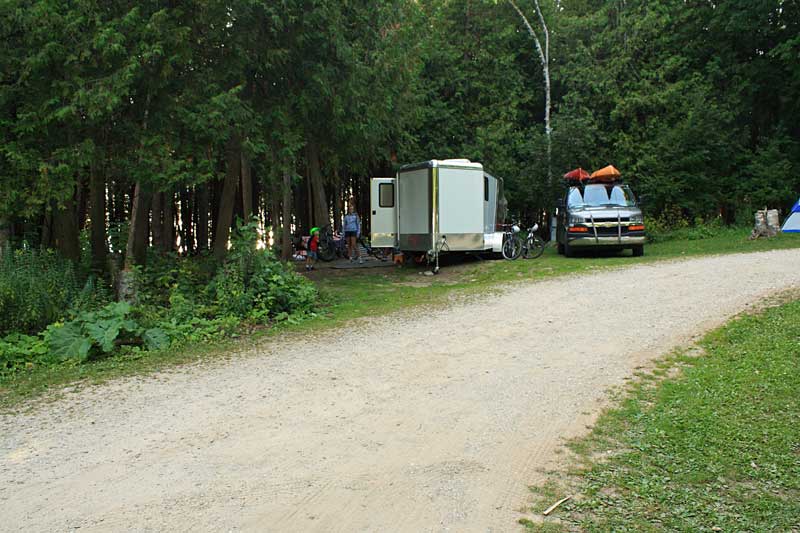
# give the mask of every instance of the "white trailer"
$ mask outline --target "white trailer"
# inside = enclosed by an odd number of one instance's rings
[[[402,167],[394,178],[373,178],[371,182],[371,245],[378,247],[393,247],[408,253],[426,253],[430,261],[438,262],[440,252],[501,252],[503,235],[498,226],[504,222],[506,207],[502,180],[485,172],[482,164],[463,159],[427,161]]]

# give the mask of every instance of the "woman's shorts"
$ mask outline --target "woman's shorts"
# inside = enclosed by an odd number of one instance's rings
[[[356,238],[357,236],[357,232],[353,231],[346,231],[345,234],[345,238]]]

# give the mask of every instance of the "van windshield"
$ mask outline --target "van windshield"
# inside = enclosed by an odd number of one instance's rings
[[[590,184],[585,186],[583,192],[577,187],[572,187],[568,193],[567,202],[568,207],[574,209],[579,209],[587,207],[631,207],[635,206],[635,197],[629,186],[622,184],[609,185],[601,184]]]

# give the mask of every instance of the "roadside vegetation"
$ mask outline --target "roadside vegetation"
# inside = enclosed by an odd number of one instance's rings
[[[219,266],[210,258],[154,258],[148,267],[135,270],[136,297],[133,302],[115,302],[112,297],[113,291],[105,282],[72,262],[62,260],[53,252],[23,249],[6,254],[0,272],[0,362],[0,392],[10,384],[34,384],[43,387],[88,375],[102,375],[110,369],[132,369],[141,366],[136,362],[145,359],[173,359],[184,349],[196,350],[200,344],[218,343],[265,325],[298,321],[312,315],[319,296],[314,284],[274,257],[271,251],[258,248],[257,225],[253,223],[238,226],[224,262]]]
[[[483,261],[473,258],[444,268],[439,276],[425,276],[425,267],[342,270],[314,273],[313,282],[274,258],[269,251],[257,249],[257,229],[253,223],[238,228],[225,263],[217,271],[211,258],[171,258],[155,261],[137,273],[137,300],[132,305],[112,302],[110,287],[43,252],[17,251],[0,270],[0,306],[6,319],[0,339],[0,404],[12,405],[23,399],[70,384],[95,382],[118,376],[152,372],[187,362],[216,359],[231,351],[239,353],[267,334],[320,331],[363,317],[377,316],[413,306],[442,305],[450,296],[483,294],[509,282],[531,280],[653,261],[702,255],[800,247],[800,237],[785,234],[769,240],[748,241],[748,230],[712,224],[704,228],[688,227],[676,239],[665,236],[647,247],[645,257],[631,258],[628,253],[567,259],[548,246],[543,256],[537,260]],[[38,291],[52,291],[57,305],[43,306],[48,297],[24,298]]]
[[[800,516],[800,359],[800,300],[795,300],[754,315],[743,316],[705,337],[696,348],[680,352],[662,361],[655,371],[641,376],[615,408],[602,416],[589,436],[571,443],[574,468],[568,473],[554,475],[554,481],[535,489],[542,502],[531,511],[540,516],[545,508],[568,493],[574,496],[545,521],[523,521],[531,530],[642,531],[794,531]]]

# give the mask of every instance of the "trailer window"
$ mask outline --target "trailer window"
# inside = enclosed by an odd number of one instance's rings
[[[390,208],[394,207],[394,183],[380,183],[379,186],[379,207],[384,208]]]
[[[484,176],[484,201],[488,202],[489,200],[489,182],[488,177]]]

